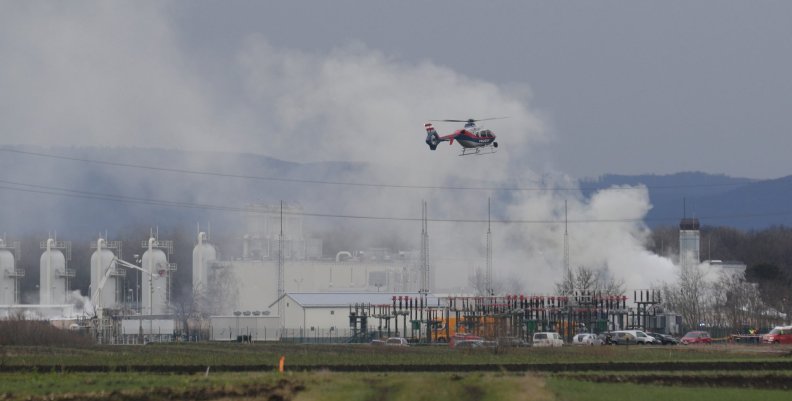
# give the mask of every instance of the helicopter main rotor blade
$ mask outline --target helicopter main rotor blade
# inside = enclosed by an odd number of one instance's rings
[[[477,122],[480,121],[496,120],[501,119],[507,119],[511,117],[507,116],[504,116],[502,117],[493,117],[481,119],[479,119],[473,120]]]
[[[429,121],[438,122],[457,122],[461,123],[472,122],[486,121],[490,120],[505,119],[509,118],[508,116],[505,116],[501,117],[494,117],[479,119],[463,119],[465,120],[459,119],[445,119],[431,120]]]

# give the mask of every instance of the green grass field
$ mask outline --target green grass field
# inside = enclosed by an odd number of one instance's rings
[[[731,347],[723,346],[677,347],[609,346],[587,347],[479,349],[454,350],[444,346],[404,347],[378,347],[367,345],[295,345],[291,344],[178,343],[170,344],[76,347],[0,347],[0,366],[25,366],[42,365],[61,366],[102,365],[121,368],[131,365],[152,365],[169,366],[192,365],[231,365],[235,366],[256,365],[275,365],[280,356],[286,356],[287,364],[303,366],[320,365],[396,364],[486,364],[647,362],[768,361],[792,360],[789,348],[765,347]]]
[[[467,372],[334,372],[319,368],[306,371],[297,368],[325,365],[352,366],[360,364],[393,366],[397,365],[454,366],[477,364],[503,365],[532,363],[549,364],[628,362],[656,366],[657,362],[708,362],[715,367],[721,362],[791,361],[788,349],[778,347],[566,347],[559,349],[450,350],[444,347],[377,347],[364,345],[212,344],[162,344],[142,346],[60,347],[0,347],[0,400],[169,400],[173,399],[234,400],[278,399],[285,400],[455,400],[662,400],[673,399],[718,400],[792,400],[792,391],[771,389],[792,381],[792,370],[723,370],[711,369],[684,371],[646,369],[634,372],[592,371],[583,370],[560,373],[542,372],[471,371]],[[176,366],[198,365],[210,367],[208,376],[203,368],[200,373],[148,373],[127,371],[124,367],[129,365]],[[245,372],[216,371],[211,366],[262,366],[260,370]],[[67,372],[69,366],[104,366],[112,369],[87,373]],[[283,375],[273,370],[280,355],[286,356],[286,371]],[[681,383],[692,377],[699,381]],[[601,382],[616,379],[619,383]]]
[[[308,373],[226,373],[203,375],[175,375],[106,373],[96,374],[24,373],[0,374],[0,400],[60,400],[75,399],[98,400],[125,399],[149,400],[186,399],[270,399],[274,393],[282,399],[344,401],[367,400],[393,401],[432,400],[599,400],[608,401],[631,400],[747,400],[788,400],[792,395],[790,391],[718,387],[695,387],[594,383],[544,375],[493,373],[469,373],[465,374],[445,373],[336,373],[319,371]]]

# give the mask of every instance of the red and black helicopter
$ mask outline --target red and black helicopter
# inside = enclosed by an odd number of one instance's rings
[[[485,119],[449,120],[430,120],[437,122],[460,122],[465,123],[464,128],[459,129],[448,135],[440,136],[434,128],[431,122],[427,122],[425,125],[427,136],[425,141],[431,150],[435,150],[440,142],[447,141],[451,144],[456,140],[463,148],[460,156],[475,154],[488,154],[497,152],[498,144],[495,140],[496,136],[493,131],[476,126],[476,122],[489,120],[502,119],[508,117],[494,117]]]

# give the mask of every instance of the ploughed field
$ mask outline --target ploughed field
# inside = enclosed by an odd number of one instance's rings
[[[350,345],[229,344],[152,344],[144,346],[96,346],[84,347],[0,346],[0,400],[128,400],[336,400],[499,400],[574,400],[667,399],[671,398],[727,400],[732,399],[792,400],[792,347],[774,346],[609,346],[546,348],[481,348],[454,350],[442,346],[402,347]],[[279,373],[276,367],[281,356],[285,356],[285,373]]]

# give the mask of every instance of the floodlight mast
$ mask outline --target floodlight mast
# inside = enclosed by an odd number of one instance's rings
[[[102,290],[107,280],[111,274],[113,270],[113,263],[117,261],[117,258],[114,257],[110,262],[107,267],[105,273],[93,294],[91,294],[92,298],[91,299],[96,301],[94,304],[94,315],[99,318],[101,318],[102,312],[103,307],[101,298],[100,298]]]

